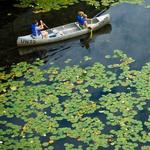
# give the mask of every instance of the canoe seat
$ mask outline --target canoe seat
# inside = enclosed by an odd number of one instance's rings
[[[49,33],[49,35],[48,33],[49,37],[56,37],[56,34],[54,33]]]
[[[61,36],[65,34],[61,31],[59,31],[55,29],[51,31],[53,32],[51,33],[53,37],[56,36]]]

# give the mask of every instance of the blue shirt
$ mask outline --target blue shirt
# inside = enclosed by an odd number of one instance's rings
[[[39,36],[41,33],[40,29],[34,22],[31,27],[32,29],[32,35],[35,36]]]
[[[77,21],[80,25],[84,25],[86,20],[84,20],[86,19],[81,16],[79,14],[77,17]]]

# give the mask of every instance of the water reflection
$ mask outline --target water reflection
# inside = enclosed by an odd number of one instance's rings
[[[84,35],[80,37],[72,39],[66,41],[58,42],[60,43],[49,44],[37,46],[27,47],[22,47],[18,48],[18,51],[21,56],[28,55],[30,54],[31,56],[29,57],[36,57],[34,56],[44,59],[46,62],[46,58],[48,60],[49,57],[53,57],[55,60],[61,57],[61,53],[59,52],[63,51],[70,50],[74,47],[79,47],[79,46],[83,48],[89,49],[90,48],[90,44],[94,42],[97,37],[103,35],[103,34],[107,34],[111,32],[111,28],[112,30],[110,23],[99,30],[93,33],[93,37],[91,39],[90,34]],[[60,54],[55,57],[56,54],[60,53],[58,54]]]

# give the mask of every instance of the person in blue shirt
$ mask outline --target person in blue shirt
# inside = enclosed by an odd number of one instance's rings
[[[33,38],[37,38],[41,36],[43,37],[41,38],[48,38],[48,32],[45,30],[44,25],[45,25],[43,21],[41,20],[39,20],[39,23],[36,19],[32,24],[32,36]]]
[[[92,29],[91,28],[88,24],[87,21],[91,19],[88,19],[86,14],[82,11],[80,11],[78,12],[77,21],[79,24],[80,25],[84,27],[88,28]]]
[[[32,30],[32,36],[36,38],[41,35],[41,30],[39,26],[38,28],[38,22],[35,20],[32,24],[31,28]]]

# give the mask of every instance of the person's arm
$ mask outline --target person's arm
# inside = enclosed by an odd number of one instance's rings
[[[39,31],[41,31],[43,29],[39,26],[38,26],[35,28]]]
[[[88,20],[86,21],[91,20],[91,18],[87,18],[89,17],[85,14],[84,15],[85,20]]]
[[[38,28],[38,30],[43,30],[44,28],[44,26],[43,25],[39,25]]]
[[[48,29],[48,27],[43,21],[43,26]]]

